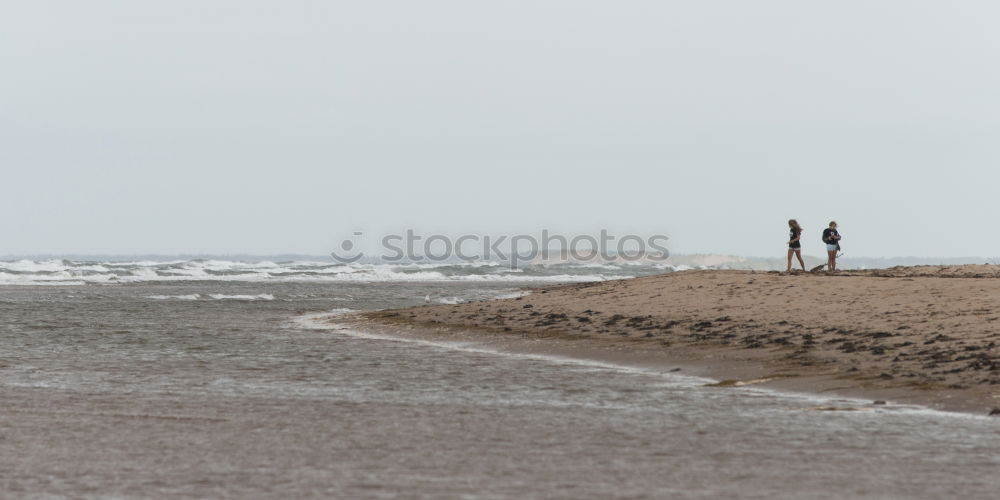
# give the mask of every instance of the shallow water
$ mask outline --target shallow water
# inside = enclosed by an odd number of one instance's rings
[[[552,357],[503,354],[476,346],[403,340],[328,327],[316,319],[319,312],[397,307],[465,298],[483,298],[511,292],[512,283],[255,283],[218,281],[48,287],[0,286],[0,484],[6,496],[139,497],[310,497],[371,498],[391,497],[754,498],[994,498],[1000,483],[1000,420],[896,406],[874,407],[862,401],[828,400],[759,390],[703,387],[705,381],[669,373]],[[862,411],[820,412],[805,409],[830,404]]]

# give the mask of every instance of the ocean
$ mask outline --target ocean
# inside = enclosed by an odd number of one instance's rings
[[[235,282],[289,282],[312,283],[353,282],[401,282],[410,281],[433,282],[574,282],[624,278],[668,272],[679,269],[691,269],[686,266],[673,266],[662,263],[625,262],[617,263],[590,262],[522,265],[515,268],[496,262],[418,263],[400,264],[343,264],[330,261],[247,261],[204,259],[160,261],[145,260],[83,261],[61,259],[0,261],[0,285],[54,285],[109,284],[194,281]]]
[[[994,498],[1000,485],[1000,439],[995,418],[934,411],[919,407],[746,388],[710,388],[705,380],[661,370],[550,356],[497,352],[483,345],[415,340],[337,326],[336,315],[350,312],[512,296],[539,284],[622,278],[673,270],[667,266],[591,265],[528,266],[516,271],[494,264],[386,266],[296,262],[202,260],[101,262],[23,260],[0,262],[0,487],[4,498],[812,498]],[[817,406],[834,406],[856,411],[813,411]]]

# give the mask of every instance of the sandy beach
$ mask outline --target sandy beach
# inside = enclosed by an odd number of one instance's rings
[[[450,305],[438,305],[365,313],[342,319],[359,328],[393,329],[396,334],[484,342],[506,349],[523,352],[543,352],[656,366],[720,380],[720,390],[737,390],[742,386],[761,386],[794,391],[851,396],[981,414],[1000,406],[1000,311],[1000,265],[922,266],[825,274],[711,270],[687,271],[634,279],[536,288],[524,297]]]

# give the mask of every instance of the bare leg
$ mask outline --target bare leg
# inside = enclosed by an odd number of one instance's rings
[[[831,273],[836,271],[836,250],[833,251],[828,251],[828,269]]]
[[[803,259],[801,255],[801,250],[797,250],[796,249],[795,254],[798,260],[803,271],[805,271],[806,270],[805,265]]]
[[[792,267],[792,259],[794,250],[790,248],[789,247],[787,254],[787,263],[786,272],[790,272]]]

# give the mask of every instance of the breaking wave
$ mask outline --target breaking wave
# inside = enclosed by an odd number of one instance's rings
[[[478,281],[529,281],[552,282],[591,281],[627,278],[679,270],[685,266],[674,267],[664,264],[613,264],[569,263],[524,265],[516,269],[490,262],[391,265],[387,264],[342,264],[333,262],[307,261],[276,262],[265,260],[255,262],[199,259],[166,261],[112,261],[32,260],[0,261],[0,285],[46,285],[112,284],[146,282],[183,281],[307,282],[321,282]],[[269,300],[258,296],[253,298],[241,297],[224,297],[240,300]],[[168,297],[154,297],[197,301],[198,297]]]

